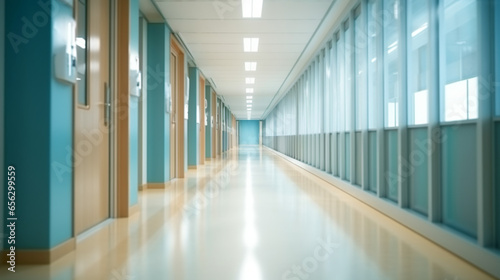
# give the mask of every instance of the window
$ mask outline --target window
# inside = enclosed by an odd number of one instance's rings
[[[349,20],[346,20],[343,25],[344,27],[344,39],[345,47],[344,62],[345,83],[344,100],[345,102],[343,103],[345,110],[344,119],[345,117],[345,130],[348,131],[352,128],[352,104],[353,100],[352,81],[353,77],[352,72],[352,54],[354,50],[352,43],[352,36],[349,27]]]
[[[429,8],[428,1],[414,0],[408,1],[408,79],[408,121],[410,125],[419,125],[428,123],[428,93],[429,65],[427,65],[429,56]]]
[[[332,72],[331,75],[331,80],[330,84],[332,100],[331,101],[332,114],[331,115],[332,123],[331,121],[332,132],[336,132],[339,131],[339,123],[338,119],[339,105],[339,85],[338,74],[339,72],[337,56],[338,48],[338,39],[339,37],[337,32],[332,41],[332,47],[330,51],[330,63]]]
[[[337,59],[336,63],[337,71],[337,98],[336,102],[338,105],[337,109],[338,115],[337,119],[338,123],[338,131],[341,132],[345,131],[345,104],[344,71],[344,38],[339,34],[337,44]]]
[[[365,23],[363,18],[361,15],[361,7],[359,6],[355,11],[354,29],[355,43],[355,87],[356,121],[356,125],[355,129],[358,130],[366,129],[367,116],[366,115],[367,108],[366,99],[366,51],[366,38]]]
[[[378,73],[377,69],[379,61],[377,58],[377,43],[379,36],[379,22],[377,16],[379,13],[380,5],[378,0],[368,0],[367,13],[368,19],[367,32],[368,36],[367,41],[368,60],[367,71],[368,89],[367,87],[368,101],[368,129],[375,129],[377,125],[377,113],[378,109],[377,102],[377,79],[378,81],[377,73]]]
[[[325,50],[324,57],[323,65],[324,69],[324,98],[325,96],[323,107],[324,105],[324,127],[326,133],[332,132],[331,119],[331,112],[333,112],[333,107],[330,106],[332,97],[332,93],[330,89],[330,85],[332,84],[331,75],[331,61],[330,57],[331,49],[331,42],[328,42]]]
[[[442,110],[441,121],[456,121],[477,118],[478,113],[477,78],[477,61],[478,57],[477,46],[477,7],[476,0],[444,0],[444,11],[443,26],[441,40],[441,55],[444,57],[440,66],[444,68],[444,95],[441,96]]]
[[[398,101],[400,90],[400,74],[399,65],[400,61],[399,52],[399,41],[400,27],[399,18],[400,9],[399,0],[384,0],[384,10],[389,12],[385,13],[384,22],[384,101],[385,127],[398,127],[398,105],[399,107]]]

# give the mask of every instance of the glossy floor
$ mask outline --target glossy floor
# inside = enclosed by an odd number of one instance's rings
[[[232,151],[223,159],[211,161],[195,170],[190,170],[185,179],[173,181],[164,189],[150,189],[140,193],[140,212],[127,219],[112,220],[79,237],[76,251],[49,266],[21,266],[15,274],[0,273],[1,279],[96,279],[119,280],[168,279],[248,280],[307,279],[438,279],[447,280],[470,279],[491,279],[488,275],[348,195],[267,150],[249,146]]]

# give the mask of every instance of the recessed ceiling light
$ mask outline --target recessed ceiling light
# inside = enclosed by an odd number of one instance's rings
[[[242,14],[243,18],[261,18],[263,0],[242,0]]]
[[[255,78],[251,77],[247,77],[246,79],[245,77],[246,84],[254,84],[255,82]]]
[[[256,68],[257,62],[245,62],[245,70],[248,71],[256,71]]]
[[[254,101],[250,100],[246,100],[247,103],[252,103]]]
[[[246,99],[253,99],[253,96],[246,96]]]
[[[259,38],[244,38],[244,52],[257,52],[258,50]]]
[[[251,108],[247,108],[247,111],[251,111],[252,109]]]
[[[254,93],[254,89],[252,88],[246,88],[246,93]]]

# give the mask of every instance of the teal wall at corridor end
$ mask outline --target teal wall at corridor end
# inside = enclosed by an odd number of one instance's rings
[[[207,101],[206,115],[207,121],[207,125],[205,128],[205,157],[207,158],[211,158],[212,156],[212,125],[211,121],[212,111],[212,89],[210,85],[205,86],[205,97]]]
[[[238,120],[239,132],[239,137],[238,141],[239,145],[258,145],[259,143],[259,132],[260,130],[259,125],[259,121],[257,120],[240,120],[239,122]]]
[[[6,1],[5,6],[5,31],[10,37],[17,36],[22,42],[12,44],[6,41],[5,50],[5,64],[9,71],[5,72],[5,104],[10,104],[5,109],[5,129],[8,133],[5,139],[5,165],[16,167],[16,215],[19,221],[16,225],[16,249],[50,249],[73,237],[72,227],[73,223],[72,210],[73,192],[72,184],[73,176],[71,162],[73,146],[73,96],[72,85],[60,82],[54,78],[53,57],[57,51],[64,50],[67,23],[72,19],[73,10],[57,0],[40,1],[36,0],[25,1]],[[30,22],[31,27],[25,27],[24,17]]]
[[[129,163],[129,205],[132,206],[138,203],[139,172],[139,117],[139,98],[134,96],[130,96],[129,117],[129,156],[130,154]],[[130,0],[130,40],[129,45],[131,58],[140,57],[139,54],[139,0]]]
[[[160,23],[148,23],[148,59],[147,63],[148,67],[147,76],[147,108],[148,119],[147,140],[147,161],[148,159],[147,180],[148,183],[164,183],[170,179],[170,116],[166,109],[167,104],[166,99],[167,89],[170,79],[170,31],[166,24]]]
[[[197,107],[199,103],[199,70],[194,67],[189,67],[189,92],[188,129],[188,151],[187,149],[188,157],[188,166],[197,166],[199,162],[199,125],[197,122]]]

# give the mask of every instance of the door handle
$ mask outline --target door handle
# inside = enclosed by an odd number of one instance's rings
[[[107,126],[109,125],[110,121],[110,112],[111,108],[110,93],[110,87],[108,83],[106,81],[104,85],[105,87],[105,94],[103,108],[104,106],[104,125]]]

